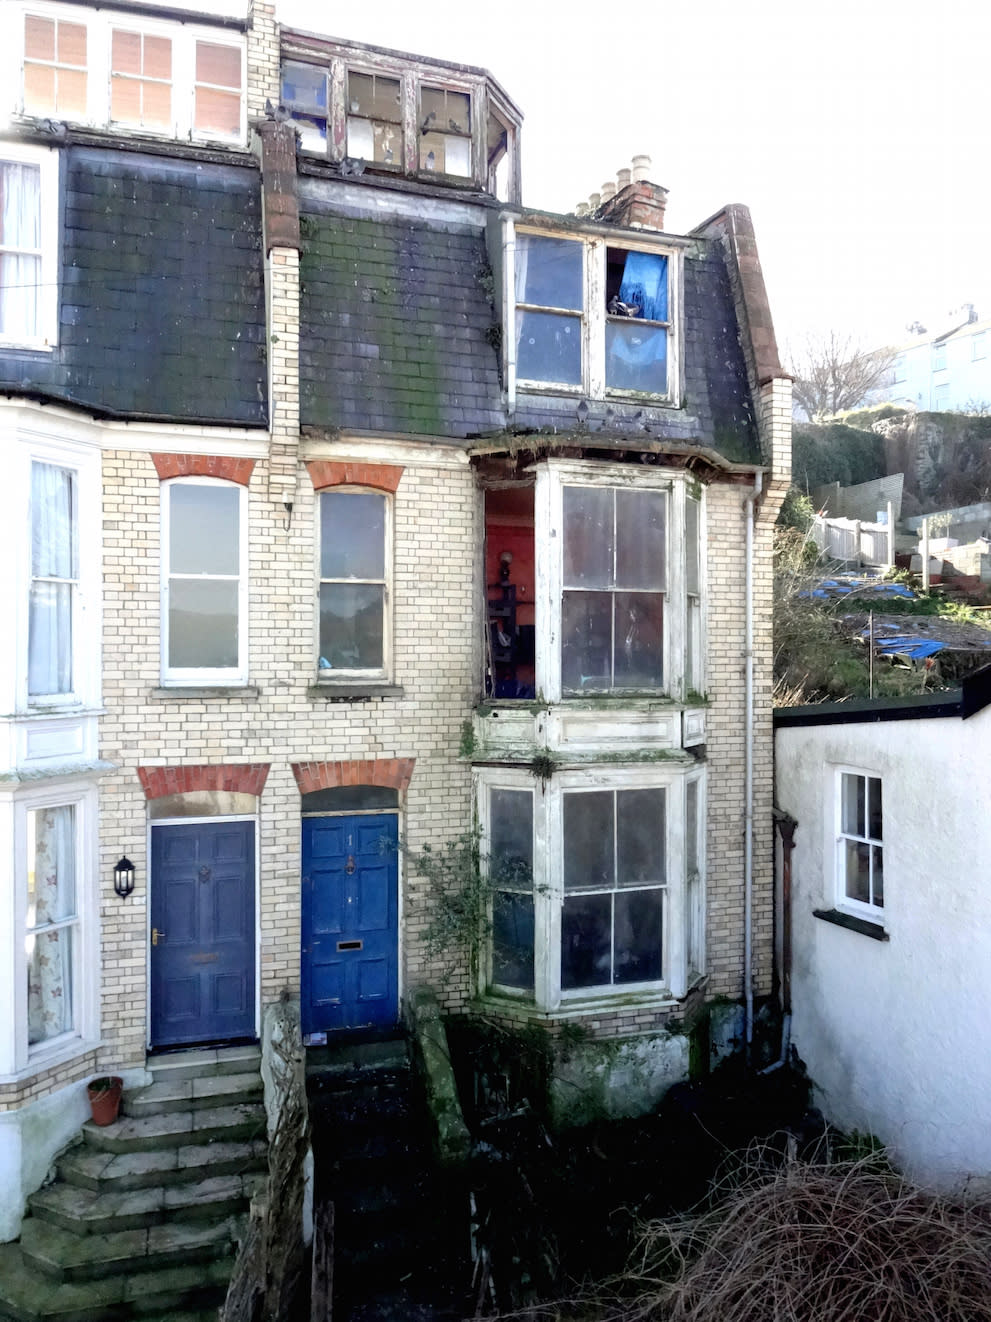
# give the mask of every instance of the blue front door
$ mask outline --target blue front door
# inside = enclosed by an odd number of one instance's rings
[[[209,823],[153,826],[151,890],[151,1045],[159,1047],[255,1036],[254,823],[217,821]]]
[[[394,1025],[398,1016],[398,820],[393,814],[303,818],[302,856],[302,1028],[304,1033]]]

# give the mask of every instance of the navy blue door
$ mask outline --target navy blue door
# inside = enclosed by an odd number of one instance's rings
[[[303,818],[302,871],[302,1028],[304,1033],[394,1025],[398,1016],[398,825],[396,815]]]
[[[254,823],[217,821],[210,823],[152,826],[151,923],[151,1044],[163,1046],[255,1036]]]

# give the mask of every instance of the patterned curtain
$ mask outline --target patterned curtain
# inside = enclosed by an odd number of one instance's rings
[[[43,1042],[71,1030],[73,1026],[72,986],[72,948],[74,924],[52,929],[48,926],[75,917],[74,832],[74,806],[66,805],[35,811],[29,814],[33,837],[33,873],[29,871],[28,912],[27,920],[29,1045]]]

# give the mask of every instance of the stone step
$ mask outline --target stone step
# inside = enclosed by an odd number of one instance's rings
[[[390,1038],[385,1040],[375,1041],[333,1043],[327,1046],[306,1048],[306,1071],[308,1079],[313,1075],[346,1075],[356,1070],[370,1070],[385,1069],[401,1071],[409,1071],[408,1047],[405,1038]]]
[[[266,1120],[264,1108],[259,1105],[243,1104],[235,1106],[194,1111],[190,1110],[140,1117],[125,1117],[108,1126],[100,1127],[88,1121],[83,1127],[84,1142],[97,1150],[114,1153],[155,1151],[167,1147],[178,1147],[196,1144],[242,1141],[264,1136]]]
[[[259,1072],[187,1078],[167,1077],[132,1093],[125,1094],[122,1107],[123,1115],[135,1118],[186,1111],[195,1111],[262,1101],[263,1085]]]
[[[256,1193],[264,1178],[260,1172],[243,1175],[222,1176],[174,1186],[161,1186],[116,1192],[93,1191],[57,1182],[31,1195],[28,1204],[33,1215],[80,1236],[89,1234],[104,1235],[120,1230],[123,1224],[133,1231],[177,1220],[221,1219],[244,1210],[247,1201]]]
[[[168,1079],[188,1079],[222,1075],[260,1072],[261,1054],[258,1045],[239,1046],[188,1050],[148,1058],[147,1067],[154,1076],[156,1082]]]
[[[105,1234],[80,1235],[31,1215],[23,1222],[20,1242],[23,1258],[53,1280],[70,1282],[100,1279],[117,1274],[126,1274],[224,1258],[233,1254],[234,1217],[205,1225],[194,1222],[177,1222],[137,1229],[118,1230]]]
[[[265,1169],[266,1144],[262,1138],[242,1142],[215,1142],[167,1148],[155,1151],[114,1154],[81,1144],[71,1149],[60,1159],[57,1168],[59,1178],[70,1185],[95,1191],[124,1191],[160,1185],[164,1186],[192,1182],[208,1177],[243,1174]]]
[[[223,1301],[232,1266],[231,1258],[83,1282],[60,1283],[46,1279],[23,1255],[18,1244],[0,1244],[0,1316],[19,1322],[131,1322],[136,1316],[167,1315],[168,1311],[201,1310]]]

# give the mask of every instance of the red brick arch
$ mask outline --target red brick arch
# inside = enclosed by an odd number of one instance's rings
[[[228,764],[138,767],[137,772],[147,800],[151,800],[181,793],[200,791],[225,791],[261,795],[271,764]]]
[[[290,764],[301,795],[319,790],[347,786],[373,786],[393,788],[401,793],[405,791],[410,781],[415,764],[415,758],[395,758],[340,761],[310,761]]]
[[[231,481],[248,487],[255,463],[254,459],[194,454],[166,453],[154,453],[152,458],[160,480],[191,476],[212,477]]]
[[[335,486],[348,485],[367,487],[392,493],[396,492],[404,470],[402,466],[353,462],[314,460],[306,463],[315,491],[320,491]]]

